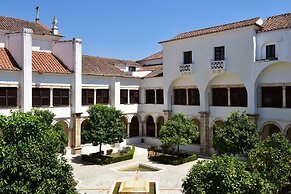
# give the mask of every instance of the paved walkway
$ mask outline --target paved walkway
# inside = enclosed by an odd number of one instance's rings
[[[190,169],[197,161],[191,162],[177,166],[166,165],[154,163],[147,159],[147,150],[143,147],[147,146],[145,144],[141,144],[136,146],[134,158],[131,160],[125,161],[104,166],[96,165],[85,164],[80,160],[80,156],[66,156],[73,167],[73,172],[76,179],[80,181],[77,187],[78,191],[83,194],[108,194],[110,189],[115,181],[135,180],[136,172],[120,172],[116,170],[123,167],[130,166],[135,164],[142,163],[150,165],[156,167],[163,169],[156,172],[139,172],[139,179],[141,180],[158,181],[160,188],[160,194],[181,194],[181,188],[182,180],[187,174]]]

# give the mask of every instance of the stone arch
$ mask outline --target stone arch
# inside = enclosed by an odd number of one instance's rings
[[[139,119],[138,115],[134,115],[131,119],[130,125],[129,128],[129,137],[134,137],[139,136],[140,119]]]
[[[89,142],[85,142],[84,138],[82,134],[82,131],[87,130],[89,129],[87,128],[89,123],[89,119],[88,118],[84,119],[81,123],[81,143],[84,144]]]
[[[146,136],[151,137],[155,137],[155,125],[153,117],[150,115],[147,116],[145,122],[146,120]]]
[[[264,140],[268,137],[272,135],[274,133],[280,133],[281,131],[280,125],[279,125],[275,122],[266,122],[261,129],[260,132],[261,139]]]
[[[197,126],[200,132],[201,128],[201,124],[200,121],[197,117],[193,117],[192,120],[195,125],[197,125]],[[193,144],[200,144],[200,134],[198,138],[198,139],[192,141]]]
[[[226,72],[219,74],[214,77],[207,83],[206,88],[204,91],[204,97],[207,98],[207,97],[210,99],[205,99],[206,103],[205,106],[209,105],[213,105],[213,102],[217,99],[212,95],[214,95],[212,89],[213,88],[245,88],[246,93],[245,98],[246,104],[248,107],[248,93],[250,92],[246,84],[245,80],[242,79],[242,78],[235,74],[230,72]],[[225,98],[228,98],[228,95],[226,95]],[[231,104],[233,103],[231,102],[233,101],[229,100]],[[235,105],[233,106],[237,106],[239,105]],[[233,98],[236,99],[238,98]]]
[[[157,133],[157,137],[161,136],[159,135],[161,127],[164,126],[165,122],[165,120],[163,116],[158,116],[156,119]]]
[[[66,146],[71,146],[71,132],[69,127],[69,123],[65,120],[60,120],[58,121],[54,124],[58,124],[62,126],[66,135],[68,138],[68,145]]]
[[[291,124],[287,126],[286,129],[286,136],[289,141],[290,144],[291,142]]]

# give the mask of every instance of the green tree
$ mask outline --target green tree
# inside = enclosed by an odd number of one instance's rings
[[[188,117],[181,113],[177,113],[172,116],[165,124],[161,129],[160,132],[160,139],[163,144],[168,145],[175,145],[177,146],[177,150],[179,153],[179,146],[182,145],[186,145],[192,143],[192,140],[195,139],[199,138],[199,133],[200,133],[198,128],[194,123],[191,118]]]
[[[214,134],[213,147],[221,153],[232,154],[239,154],[246,155],[249,150],[255,147],[256,143],[258,143],[259,139],[259,135],[255,125],[250,120],[249,122],[248,116],[244,113],[240,114],[239,112],[232,112],[228,117],[226,122],[224,126],[220,128],[218,127],[214,127]]]
[[[88,125],[87,125],[85,130],[82,131],[82,138],[84,142],[92,142],[94,146],[95,145],[99,145],[100,147],[100,153],[101,155],[101,150],[102,144],[110,144],[122,142],[126,137],[126,133],[124,129],[124,124],[122,123],[120,117],[121,119],[122,114],[120,111],[115,109],[115,107],[110,107],[103,105],[99,104],[95,104],[95,105],[90,106],[88,110],[89,116],[89,120]]]
[[[22,193],[26,194],[33,193],[41,194],[50,193],[66,193],[71,194],[76,193],[71,166],[62,158],[57,158],[56,152],[59,139],[54,137],[54,126],[44,123],[40,117],[30,113],[13,112],[11,116],[5,117],[5,119],[1,119],[0,128],[3,129],[3,136],[0,140],[0,193]]]
[[[264,141],[260,142],[254,149],[249,152],[248,157],[248,167],[252,170],[257,172],[261,174],[261,176],[276,186],[280,193],[283,187],[287,187],[287,188],[291,194],[290,180],[291,182],[291,145],[285,137],[280,133],[275,133]]]
[[[252,173],[246,170],[246,164],[240,161],[236,158],[223,155],[220,157],[215,156],[209,161],[200,161],[192,167],[187,176],[183,180],[182,186],[184,194],[209,194],[207,193],[216,194],[271,194],[273,190],[273,186],[260,177],[258,173]]]

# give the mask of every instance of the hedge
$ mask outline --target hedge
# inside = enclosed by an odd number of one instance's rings
[[[135,148],[133,145],[132,148],[128,150],[126,149],[124,149],[128,151],[124,153],[124,151],[120,151],[120,155],[119,156],[103,155],[98,154],[100,153],[95,153],[88,155],[81,155],[83,161],[89,162],[94,164],[103,165],[114,163],[126,160],[129,160],[133,158],[135,150]]]
[[[148,158],[149,160],[161,163],[163,164],[178,165],[192,161],[197,160],[198,157],[197,154],[190,154],[185,152],[172,154],[167,153],[167,154],[161,152],[153,151],[149,151]]]

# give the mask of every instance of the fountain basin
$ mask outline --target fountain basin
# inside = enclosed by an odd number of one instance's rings
[[[156,167],[141,163],[137,163],[139,164],[136,164],[120,168],[121,169],[117,169],[117,171],[124,172],[133,172],[137,171],[144,172],[156,172],[158,171],[163,169],[161,169]]]

